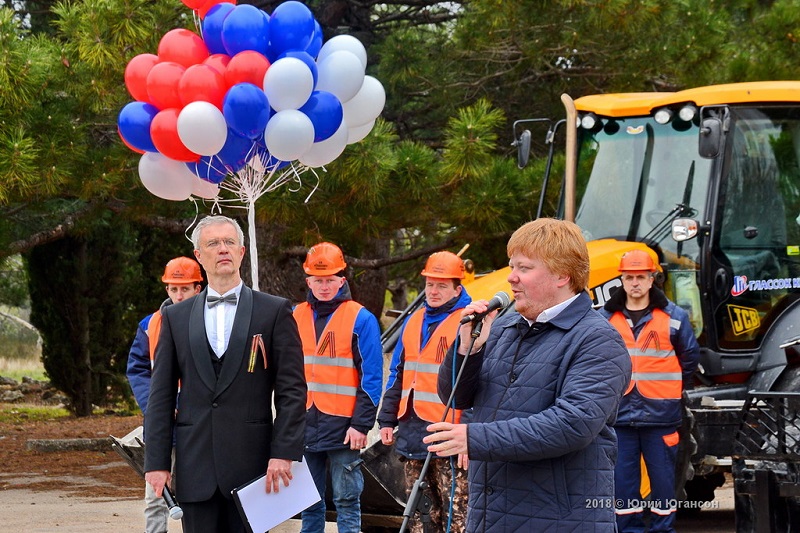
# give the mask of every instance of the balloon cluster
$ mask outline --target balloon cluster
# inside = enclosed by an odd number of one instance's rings
[[[140,54],[131,59],[125,70],[125,85],[134,100],[121,109],[118,119],[118,134],[129,148],[141,154],[139,173],[142,183],[153,195],[170,200],[183,200],[192,195],[213,199],[226,177],[248,168],[270,173],[296,160],[300,165],[311,168],[326,165],[341,155],[347,145],[360,141],[370,132],[385,103],[385,90],[378,80],[365,74],[367,55],[363,44],[354,37],[342,34],[324,42],[321,27],[305,4],[292,0],[279,4],[270,15],[251,5],[235,5],[235,0],[181,0],[199,15],[202,36],[187,29],[173,29],[162,36],[156,54]]]

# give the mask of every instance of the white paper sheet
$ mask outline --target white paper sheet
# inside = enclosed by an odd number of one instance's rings
[[[307,465],[303,462],[292,462],[292,469],[293,478],[287,488],[281,483],[279,492],[265,493],[265,474],[247,485],[233,491],[234,498],[238,500],[238,505],[252,531],[256,533],[263,533],[298,514],[321,499]]]

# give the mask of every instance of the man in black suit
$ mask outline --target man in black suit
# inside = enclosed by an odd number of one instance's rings
[[[278,491],[280,483],[289,486],[292,460],[302,460],[305,419],[306,388],[301,342],[289,300],[251,290],[242,283],[239,270],[245,250],[242,231],[236,221],[223,216],[210,216],[201,220],[193,231],[194,255],[207,272],[208,286],[198,297],[165,308],[155,360],[145,430],[147,441],[145,463],[146,478],[159,496],[170,479],[171,451],[175,429],[177,498],[183,509],[183,532],[188,533],[238,533],[246,531],[230,494],[233,489],[266,473],[266,492]]]

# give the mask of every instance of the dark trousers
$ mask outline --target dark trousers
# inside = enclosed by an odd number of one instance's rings
[[[189,503],[181,502],[181,507],[184,512],[182,523],[183,533],[245,533],[245,527],[233,499],[224,496],[218,487],[214,494],[209,500]]]
[[[619,452],[615,470],[615,495],[618,532],[623,533],[640,533],[645,531],[644,515],[650,513],[650,523],[648,531],[652,533],[675,533],[674,524],[676,508],[675,493],[675,464],[678,446],[677,427],[638,427],[616,426]],[[648,499],[643,501],[640,490],[641,478],[641,460],[643,456],[650,482],[651,491]]]

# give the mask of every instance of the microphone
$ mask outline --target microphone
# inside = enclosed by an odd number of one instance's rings
[[[169,517],[174,520],[178,520],[182,518],[184,512],[175,499],[169,488],[165,484],[162,495],[168,507],[169,511]]]
[[[481,321],[485,316],[495,310],[502,309],[508,306],[512,302],[509,296],[505,291],[497,292],[488,303],[488,308],[485,312],[479,313],[472,313],[461,318],[460,323],[462,325],[472,322],[474,323]]]

